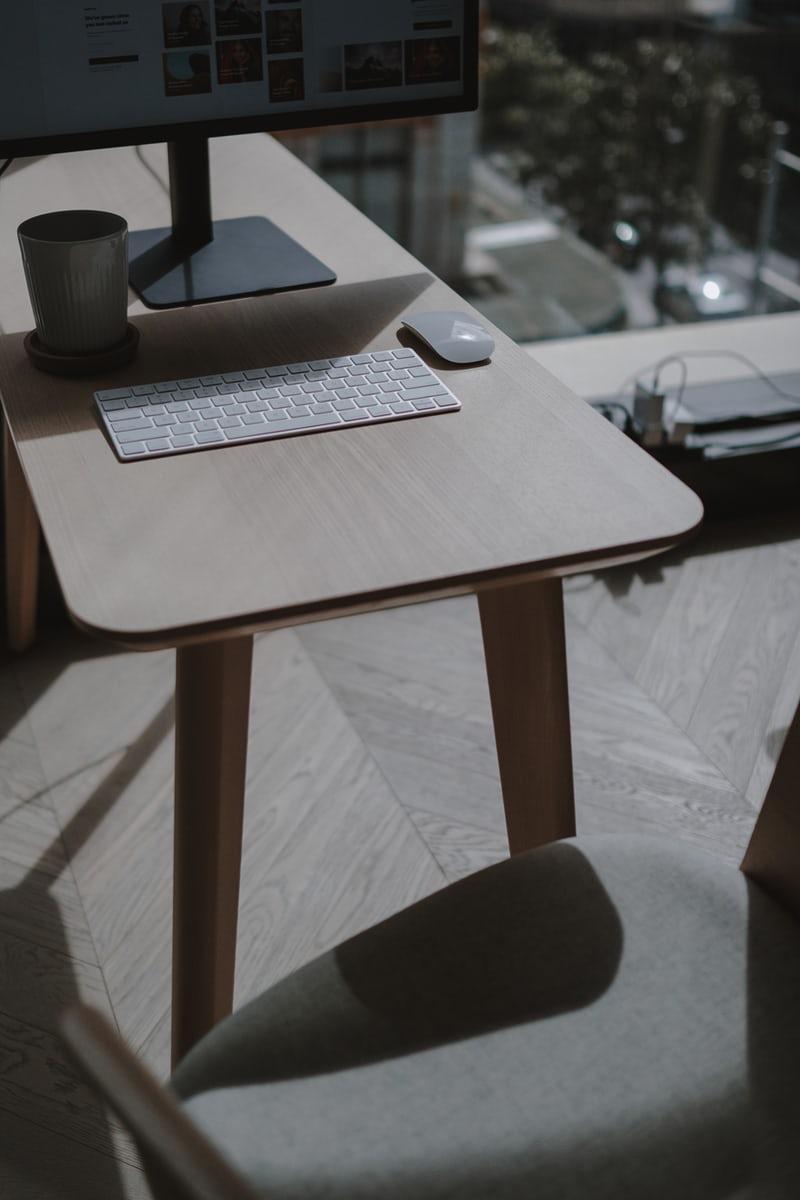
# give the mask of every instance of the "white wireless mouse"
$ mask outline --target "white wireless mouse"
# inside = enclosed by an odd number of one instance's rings
[[[468,364],[480,362],[489,358],[495,348],[495,343],[485,328],[467,313],[432,311],[415,313],[403,319],[402,324],[444,359],[457,364]]]

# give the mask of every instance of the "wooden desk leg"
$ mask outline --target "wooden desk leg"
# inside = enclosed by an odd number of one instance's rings
[[[478,592],[479,606],[510,852],[516,853],[575,833],[575,820],[562,588],[560,578]]]
[[[35,639],[39,552],[39,522],[11,435],[4,420],[3,426],[5,474],[6,602],[8,644],[11,650],[20,652],[29,648]]]
[[[178,648],[176,670],[176,731],[172,1023],[172,1058],[175,1066],[198,1039],[232,1010],[253,638],[248,636]]]

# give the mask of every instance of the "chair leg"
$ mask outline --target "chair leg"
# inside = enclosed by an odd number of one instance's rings
[[[6,601],[8,646],[12,651],[21,652],[29,648],[35,641],[40,532],[38,519],[8,426],[4,421],[6,568]]]
[[[575,819],[562,587],[560,579],[546,579],[538,582],[510,585],[477,593],[510,851],[516,853],[553,840],[575,835]]]
[[[196,1041],[232,1010],[253,638],[245,636],[178,648],[176,668],[176,729],[172,1033],[173,1065],[177,1064]]]

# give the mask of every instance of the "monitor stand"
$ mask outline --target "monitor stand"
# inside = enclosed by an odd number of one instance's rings
[[[212,221],[211,210],[208,139],[195,137],[168,143],[172,227],[129,232],[129,275],[131,285],[149,308],[164,308],[280,291],[328,285],[337,280],[334,272],[266,218],[252,217]]]

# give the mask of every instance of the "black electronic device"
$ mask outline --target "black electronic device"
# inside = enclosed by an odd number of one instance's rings
[[[81,0],[27,0],[4,15],[0,52],[0,158],[168,141],[172,227],[130,234],[131,283],[148,306],[161,307],[332,283],[335,273],[263,216],[212,222],[208,137],[257,131],[274,132],[309,127],[467,111],[477,106],[478,0],[335,0],[200,0],[196,3],[129,0],[123,5],[106,0],[88,6]]]

